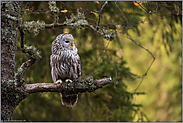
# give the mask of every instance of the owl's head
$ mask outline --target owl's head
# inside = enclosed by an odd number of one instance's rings
[[[57,53],[55,54],[62,52],[62,51],[66,51],[69,50],[75,52],[73,53],[77,53],[78,50],[77,49],[75,46],[74,41],[74,39],[72,35],[67,33],[63,33],[65,34],[61,34],[56,37],[56,38],[52,43],[52,53]]]
[[[63,34],[62,34],[56,37],[59,38],[59,42],[62,46],[64,49],[68,49],[72,50],[75,45],[74,43],[74,39],[72,35],[70,34],[65,33]]]

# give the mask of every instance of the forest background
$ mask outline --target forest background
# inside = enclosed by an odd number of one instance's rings
[[[79,12],[84,13],[89,24],[100,27],[100,29],[113,31],[115,32],[114,39],[110,41],[105,39],[95,31],[88,27],[80,29],[67,26],[59,27],[55,27],[51,29],[45,29],[36,35],[26,32],[25,37],[25,45],[35,45],[41,52],[42,59],[38,61],[25,72],[24,76],[26,84],[44,82],[52,82],[49,65],[51,52],[51,44],[57,35],[66,32],[71,33],[75,39],[75,43],[81,58],[82,72],[82,77],[88,76],[92,76],[96,79],[111,76],[113,80],[110,84],[92,93],[85,93],[79,94],[79,99],[76,107],[72,109],[63,106],[60,101],[60,95],[57,93],[39,93],[31,94],[18,105],[15,110],[13,116],[13,120],[38,121],[182,121],[182,33],[182,1],[166,2],[136,2],[120,1],[116,2],[94,1],[89,2],[55,2],[59,10],[58,16],[59,18],[58,22],[63,23],[68,17],[69,19],[72,12],[75,16]],[[46,25],[54,22],[54,14],[50,12],[48,2],[24,2],[22,8],[22,14],[24,17],[24,22],[29,21],[45,21]],[[16,69],[27,60],[27,56],[20,51],[20,42],[17,43],[18,48],[16,54]],[[100,25],[97,24],[100,19]],[[155,60],[153,63],[153,56]]]

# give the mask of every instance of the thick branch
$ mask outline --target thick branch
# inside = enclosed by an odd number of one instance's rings
[[[31,93],[42,92],[56,92],[72,94],[77,93],[82,93],[88,91],[88,92],[92,92],[99,88],[101,88],[106,85],[109,84],[112,79],[110,78],[112,77],[99,79],[98,80],[94,80],[90,77],[89,77],[87,78],[86,78],[82,80],[73,80],[73,82],[71,83],[64,83],[60,84],[50,83],[43,83],[27,84],[25,86],[25,92],[31,94]]]

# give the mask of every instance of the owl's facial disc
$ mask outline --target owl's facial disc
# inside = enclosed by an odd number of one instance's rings
[[[67,49],[73,50],[74,45],[74,41],[73,38],[67,37],[68,38],[64,38],[62,42],[63,47]]]

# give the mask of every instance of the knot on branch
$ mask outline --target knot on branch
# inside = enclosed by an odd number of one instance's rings
[[[22,52],[24,52],[28,57],[38,60],[41,58],[42,58],[40,54],[41,52],[39,50],[38,51],[34,45],[30,46],[23,45],[25,46],[23,47]]]
[[[45,27],[45,22],[43,21],[44,22],[39,22],[39,19],[37,22],[33,21],[29,22],[26,22],[22,25],[21,29],[22,27],[23,31],[28,31],[30,33],[35,33],[33,34],[38,35],[40,31],[44,29]]]
[[[70,19],[66,19],[66,20],[63,24],[74,27],[78,29],[80,29],[88,25],[88,21],[84,19],[86,18],[85,17],[83,13],[79,12],[79,9],[77,15],[75,15],[72,13],[70,17]]]

